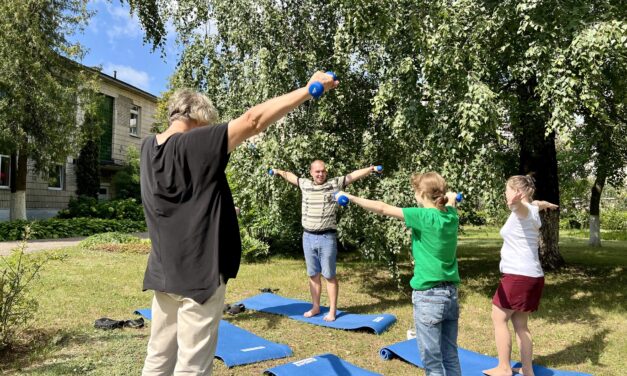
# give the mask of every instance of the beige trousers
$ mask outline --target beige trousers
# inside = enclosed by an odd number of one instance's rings
[[[226,284],[222,283],[213,295],[204,304],[200,304],[193,300],[179,295],[160,292],[155,291],[152,307],[151,335],[148,345],[142,376],[156,376],[185,375],[203,376],[211,375],[214,355],[216,349],[219,323],[221,319],[225,296]]]

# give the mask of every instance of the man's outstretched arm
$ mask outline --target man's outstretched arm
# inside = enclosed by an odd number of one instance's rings
[[[282,170],[277,169],[273,169],[274,175],[276,175],[280,176],[287,181],[292,184],[298,186],[298,177],[294,174],[290,172]]]
[[[346,174],[346,178],[345,185],[348,185],[371,174],[373,172],[375,172],[380,173],[380,172],[376,170],[375,166],[370,166],[365,168],[354,171],[347,175]]]

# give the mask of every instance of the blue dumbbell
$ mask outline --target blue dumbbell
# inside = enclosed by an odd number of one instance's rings
[[[324,87],[322,83],[318,81],[315,81],[309,85],[308,91],[311,96],[317,99],[318,98],[324,93]],[[325,73],[331,76],[332,76],[333,80],[336,81],[337,77],[334,72],[330,71],[328,71]]]
[[[338,196],[339,192],[334,193],[334,197],[336,201],[338,204],[339,205],[344,207],[345,206],[349,203],[349,200],[347,196],[343,195]]]
[[[456,202],[460,203],[463,199],[463,195],[460,191],[458,194],[457,192],[456,198]]]
[[[271,167],[268,171],[268,173],[270,176],[274,176],[274,171]]]

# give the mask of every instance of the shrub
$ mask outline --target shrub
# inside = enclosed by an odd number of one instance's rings
[[[588,227],[589,217],[589,213],[585,210],[564,210],[561,212],[560,225],[560,229],[580,229]]]
[[[469,225],[482,226],[487,223],[485,215],[485,212],[475,210],[459,209],[459,221],[461,225]]]
[[[14,221],[0,222],[0,241],[19,240],[24,239],[24,233],[27,226],[31,227],[31,239],[49,239],[64,238],[82,236],[88,236],[99,233],[108,232],[116,232],[129,233],[146,231],[146,227],[145,222],[135,221],[124,219],[73,218],[69,219],[58,219],[54,218],[52,219],[37,221],[30,221],[18,220]]]
[[[627,211],[611,210],[601,210],[601,228],[605,230],[614,230],[627,231]]]
[[[79,246],[85,248],[93,248],[96,246],[104,244],[117,244],[140,243],[141,239],[134,235],[117,232],[107,232],[105,233],[96,234],[90,236],[79,243]]]
[[[143,207],[138,201],[132,198],[119,200],[103,201],[99,201],[93,197],[81,196],[70,198],[67,209],[62,210],[57,214],[57,218],[76,218],[80,217],[108,219],[124,219],[138,221],[144,221]]]
[[[249,262],[258,261],[265,259],[270,256],[270,249],[268,244],[244,233],[242,235],[242,256],[244,260]]]
[[[627,231],[627,212],[613,209],[601,209],[601,230]],[[580,211],[572,211],[564,214],[560,220],[560,229],[589,229],[589,213],[585,210]]]
[[[0,258],[0,351],[11,346],[16,340],[16,335],[27,326],[28,322],[34,318],[38,308],[38,302],[30,295],[30,285],[38,278],[40,270],[47,261],[54,258],[60,258],[60,256],[53,256],[43,253],[35,255],[25,255],[24,250],[25,244],[13,251],[10,256]],[[28,237],[29,229],[25,228],[25,237]]]

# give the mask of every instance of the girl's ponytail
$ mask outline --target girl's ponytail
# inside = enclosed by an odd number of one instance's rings
[[[446,194],[448,188],[445,180],[437,172],[429,172],[422,174],[414,174],[411,179],[411,183],[413,188],[417,193],[433,202],[436,207],[442,211],[446,211],[445,206],[448,201]]]
[[[446,211],[445,206],[448,201],[448,200],[447,196],[443,193],[433,196],[433,201],[437,208],[442,211]]]

